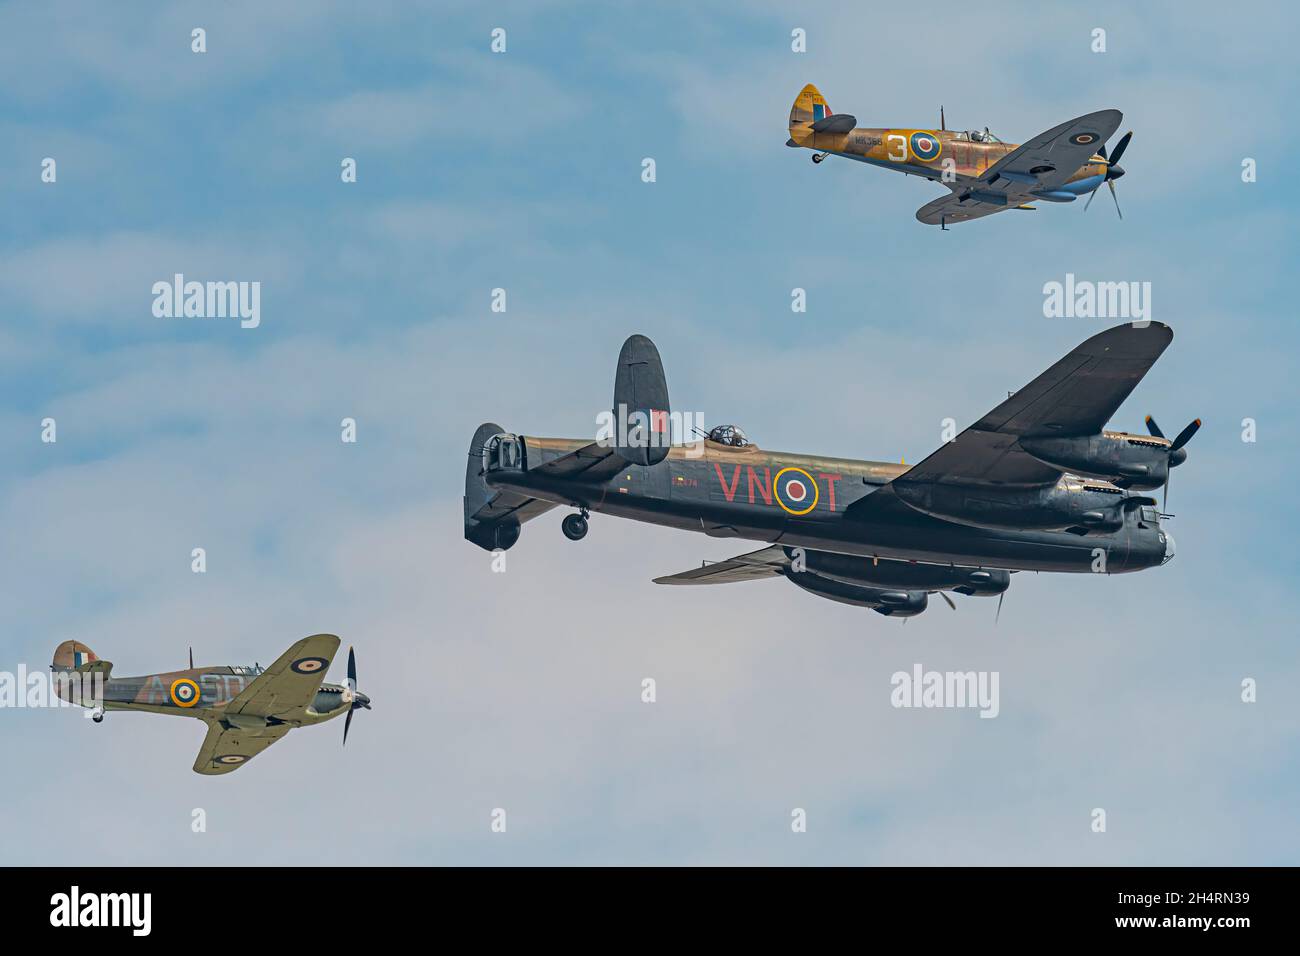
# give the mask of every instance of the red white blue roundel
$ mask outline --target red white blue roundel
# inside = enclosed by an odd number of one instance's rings
[[[910,138],[910,143],[913,154],[919,159],[925,161],[931,161],[937,158],[941,152],[941,144],[938,138],[933,133],[925,131],[915,131]]]
[[[319,657],[306,657],[292,662],[290,666],[294,672],[302,674],[314,674],[319,673],[328,668],[329,662],[327,659]]]
[[[1069,137],[1068,142],[1077,146],[1097,145],[1101,139],[1097,133],[1090,131],[1081,131]]]
[[[193,680],[186,678],[178,678],[170,684],[169,693],[172,701],[177,707],[188,708],[199,702],[201,694],[198,684]]]
[[[779,470],[773,482],[775,499],[779,505],[790,514],[801,515],[811,512],[817,504],[819,493],[817,484],[808,472],[796,467],[789,467]]]

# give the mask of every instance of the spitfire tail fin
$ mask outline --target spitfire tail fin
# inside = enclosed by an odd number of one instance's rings
[[[815,85],[807,84],[796,97],[790,113],[789,126],[792,136],[798,130],[804,130],[813,123],[832,115],[829,105]]]

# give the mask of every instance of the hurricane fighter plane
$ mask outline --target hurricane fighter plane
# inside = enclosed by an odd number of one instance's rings
[[[136,711],[198,718],[207,725],[207,733],[192,769],[199,774],[216,775],[233,772],[295,728],[317,724],[345,714],[344,743],[355,709],[370,709],[370,698],[356,690],[356,669],[354,652],[349,649],[346,685],[322,682],[340,643],[338,636],[319,634],[299,640],[266,669],[258,665],[194,667],[192,655],[187,669],[135,677],[112,676],[112,663],[100,659],[82,642],[66,641],[57,646],[50,669],[60,698],[92,709],[92,720],[102,722],[106,711]]]
[[[564,536],[577,541],[587,534],[589,513],[596,512],[726,538],[764,542],[759,550],[656,579],[659,584],[704,585],[780,577],[815,595],[905,618],[922,612],[936,591],[955,608],[947,592],[1002,597],[1015,570],[1122,573],[1163,565],[1175,555],[1174,539],[1163,529],[1156,499],[1139,493],[1167,485],[1170,468],[1186,460],[1185,445],[1201,424],[1196,420],[1171,442],[1149,418],[1147,436],[1107,430],[1103,427],[1170,342],[1173,332],[1161,323],[1124,324],[1093,336],[916,465],[787,453],[759,448],[735,425],[714,426],[702,441],[669,444],[669,396],[659,353],[649,338],[635,334],[624,343],[616,371],[612,414],[628,424],[594,441],[519,435],[490,422],[476,429],[468,455],[464,503],[464,538],[486,550],[510,549],[524,524],[559,506],[576,509],[561,521]]]
[[[1010,209],[1034,209],[1033,202],[1069,203],[1086,194],[1089,206],[1097,189],[1107,184],[1119,213],[1114,181],[1125,174],[1119,162],[1133,135],[1126,132],[1108,157],[1105,144],[1121,123],[1122,112],[1112,109],[1097,111],[1061,124],[1021,144],[1006,143],[987,130],[949,131],[941,113],[941,129],[860,128],[851,114],[833,114],[819,90],[810,83],[798,94],[790,113],[788,146],[812,148],[814,164],[830,154],[940,182],[952,192],[919,208],[915,217],[924,224],[940,226],[975,219]]]

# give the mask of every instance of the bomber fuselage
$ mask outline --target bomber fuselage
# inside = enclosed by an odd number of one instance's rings
[[[773,452],[752,445],[738,448],[707,441],[672,447],[666,460],[654,466],[628,465],[612,479],[585,483],[580,477],[549,477],[541,466],[590,443],[579,440],[516,436],[521,451],[510,468],[490,464],[483,478],[490,487],[512,490],[555,503],[724,538],[738,538],[866,557],[1023,570],[1086,572],[1099,570],[1099,554],[1107,573],[1135,571],[1161,564],[1173,550],[1152,509],[1128,511],[1120,528],[1103,534],[977,527],[932,517],[896,500],[859,504],[908,470],[907,465]],[[1071,494],[1064,481],[1054,492]]]

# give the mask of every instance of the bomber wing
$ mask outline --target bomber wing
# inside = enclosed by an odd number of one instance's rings
[[[291,720],[300,716],[316,695],[341,640],[335,635],[318,634],[296,642],[224,708],[224,715],[243,715]]]
[[[233,772],[254,756],[266,749],[289,732],[290,725],[278,724],[254,731],[235,728],[227,729],[217,720],[210,720],[207,734],[193,767],[194,772],[206,775],[218,775]]]
[[[1172,329],[1154,320],[1140,325],[1128,323],[1092,336],[957,436],[894,480],[898,482],[944,482],[960,484],[1027,485],[1055,483],[1062,472],[1033,458],[1017,444],[1024,437],[1093,435],[1099,433],[1172,340]],[[861,500],[865,502],[877,497],[878,493]]]
[[[775,545],[719,562],[711,562],[694,569],[653,579],[656,584],[684,585],[709,585],[762,579],[782,574],[791,563],[783,548]]]

